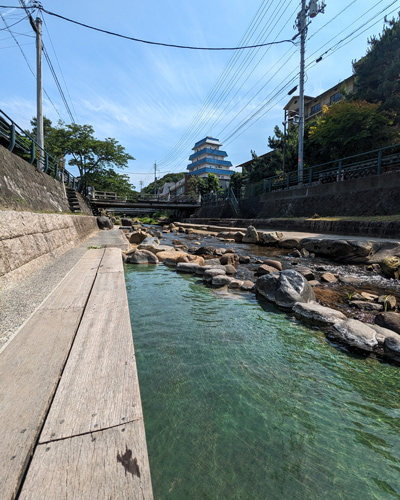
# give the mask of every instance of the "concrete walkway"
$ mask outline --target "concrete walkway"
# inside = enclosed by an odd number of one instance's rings
[[[89,247],[104,248],[111,247],[125,249],[129,247],[125,237],[120,229],[116,228],[110,231],[100,231],[83,242],[78,246],[68,251],[44,267],[36,271],[14,285],[0,291],[0,352],[9,339],[13,337],[21,326],[65,277],[79,260],[86,252]]]

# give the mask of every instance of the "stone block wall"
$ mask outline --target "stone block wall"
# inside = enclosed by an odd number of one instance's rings
[[[27,212],[2,210],[0,214],[0,289],[14,282],[46,264],[98,230],[96,216],[86,216],[59,214],[46,214]]]

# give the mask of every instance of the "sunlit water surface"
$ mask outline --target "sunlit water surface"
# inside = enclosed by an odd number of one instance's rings
[[[206,287],[194,277],[177,274],[164,266],[126,266],[126,280],[144,415],[154,495],[156,499],[400,499],[400,368],[340,351],[329,344],[321,332],[309,329],[251,294],[221,294]]]

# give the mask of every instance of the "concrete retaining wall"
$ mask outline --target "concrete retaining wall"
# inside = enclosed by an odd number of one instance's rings
[[[312,217],[315,213],[322,217],[331,216],[358,216],[395,215],[400,213],[400,178],[399,171],[380,175],[333,183],[273,192],[263,194],[255,198],[240,200],[241,215],[246,218],[297,217]]]
[[[85,216],[58,214],[44,214],[14,211],[0,211],[0,284],[1,288],[13,283],[24,276],[45,265],[53,259],[73,247],[92,234],[98,231],[96,216]]]

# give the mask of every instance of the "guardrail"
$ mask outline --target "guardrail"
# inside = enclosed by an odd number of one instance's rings
[[[237,217],[239,213],[239,204],[237,199],[232,189],[228,188],[229,189],[219,191],[215,193],[207,193],[202,196],[202,205],[211,205],[216,204],[220,201],[230,200]]]
[[[119,197],[116,193],[112,192],[99,191],[89,188],[88,198],[93,202],[98,201],[111,201],[131,203],[142,202],[150,202],[164,203],[167,205],[171,203],[178,203],[199,204],[198,200],[195,196],[191,195],[183,195],[170,196],[167,198],[158,196],[143,194],[132,197]]]
[[[360,154],[351,156],[312,166],[303,170],[303,178],[299,180],[297,171],[289,172],[284,174],[266,178],[259,182],[247,185],[242,190],[242,198],[249,198],[261,195],[261,194],[279,190],[291,189],[306,186],[336,182],[374,175],[378,175],[392,171],[400,170],[400,144],[394,145]]]
[[[60,160],[53,157],[47,153],[44,149],[40,148],[36,141],[25,131],[14,122],[14,121],[0,109],[0,143],[6,147],[10,151],[18,155],[40,170],[70,187],[77,190],[81,188],[79,179],[74,176],[60,164]]]

